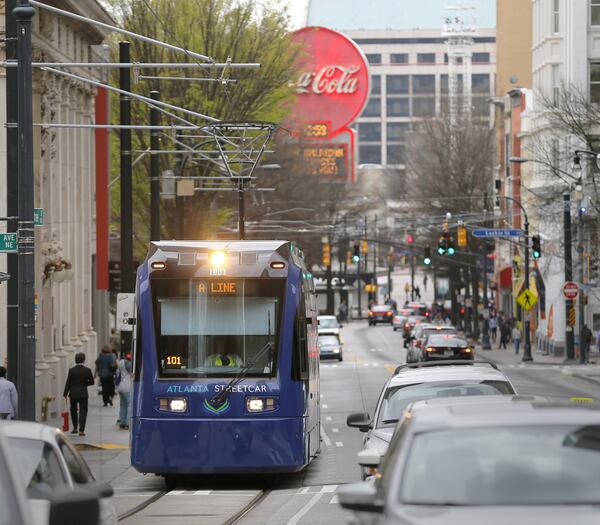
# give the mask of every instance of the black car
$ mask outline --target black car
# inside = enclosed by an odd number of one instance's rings
[[[375,325],[378,323],[383,323],[392,324],[393,321],[394,311],[389,305],[373,305],[368,312],[368,321],[370,326]]]
[[[439,359],[452,359],[450,360],[465,359],[472,360],[474,357],[473,349],[465,339],[455,334],[436,334],[429,336],[425,345],[421,349],[420,356],[420,360],[425,361]]]
[[[337,359],[341,362],[343,359],[343,355],[342,350],[343,344],[340,339],[339,335],[333,334],[323,334],[318,337],[320,352],[320,358],[330,358]]]

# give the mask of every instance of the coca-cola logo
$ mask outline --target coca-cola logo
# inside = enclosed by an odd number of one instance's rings
[[[322,67],[318,72],[305,72],[300,75],[297,85],[296,93],[333,94],[351,94],[356,92],[358,85],[358,78],[354,75],[361,69],[360,66],[351,66],[347,67],[336,65]]]
[[[323,27],[306,27],[294,33],[294,41],[301,47],[300,73],[293,84],[297,97],[292,112],[291,126],[299,132],[306,123],[328,122],[329,137],[334,136],[350,124],[360,115],[366,104],[369,93],[369,73],[367,61],[361,50],[352,40],[341,33]]]

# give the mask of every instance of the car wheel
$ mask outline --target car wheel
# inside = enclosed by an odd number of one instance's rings
[[[338,361],[341,362],[343,361],[343,356],[340,354],[338,358]]]

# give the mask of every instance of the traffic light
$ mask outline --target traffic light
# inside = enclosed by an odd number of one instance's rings
[[[431,260],[431,251],[430,247],[426,247],[424,248],[424,252],[423,263],[426,265],[430,265],[432,261]]]
[[[323,243],[322,248],[322,263],[325,267],[330,266],[331,262],[331,248],[329,243]]]
[[[360,244],[360,249],[363,254],[367,254],[368,252],[368,241],[366,240],[362,240]]]
[[[410,233],[406,235],[406,240],[407,244],[413,244],[414,242],[414,236]]]
[[[447,240],[445,237],[441,237],[438,243],[438,246],[437,251],[439,255],[444,255],[446,254],[447,244]]]
[[[539,259],[541,256],[541,239],[539,235],[533,235],[532,238],[532,255],[533,259]]]
[[[457,243],[459,247],[467,247],[468,243],[467,236],[467,231],[466,227],[460,225],[457,229]]]
[[[346,264],[348,265],[352,263],[353,262],[352,255],[352,251],[348,250],[346,253]]]
[[[353,246],[353,250],[352,261],[356,263],[358,263],[360,260],[360,247],[358,243],[355,243]]]
[[[446,242],[446,251],[447,255],[452,256],[454,255],[456,251],[453,237],[449,237]]]

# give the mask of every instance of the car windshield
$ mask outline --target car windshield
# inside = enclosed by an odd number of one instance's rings
[[[403,474],[399,496],[400,503],[419,505],[531,505],[600,504],[600,487],[598,482],[600,469],[600,425],[582,426],[559,425],[539,426],[524,425],[425,432],[415,436]]]
[[[430,346],[439,346],[464,347],[468,347],[468,343],[465,339],[451,335],[439,335],[435,334],[437,335],[432,335],[428,338],[427,343]]]
[[[470,382],[462,381],[440,381],[391,387],[386,390],[379,410],[377,424],[377,428],[393,426],[401,417],[405,409],[413,402],[435,398],[491,395],[514,394],[513,390],[508,382],[502,381],[474,381]]]
[[[318,320],[318,324],[319,328],[338,328],[339,326],[337,320],[334,318],[319,318]]]
[[[226,280],[162,279],[152,280],[153,305],[160,378],[213,377],[233,376],[245,367],[251,366],[246,375],[251,376],[268,376],[274,373],[278,344],[279,320],[284,290],[284,281],[280,279],[230,279]]]
[[[340,342],[337,336],[333,335],[322,335],[318,337],[319,341],[320,346],[340,346]]]

